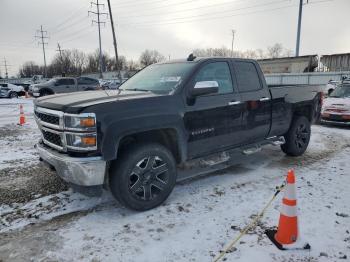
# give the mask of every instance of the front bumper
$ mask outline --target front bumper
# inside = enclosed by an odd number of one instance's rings
[[[31,90],[29,90],[28,94],[33,97],[40,97],[40,92],[39,91],[35,91],[35,92]]]
[[[69,156],[50,149],[39,143],[36,145],[40,158],[49,165],[54,167],[58,175],[64,180],[71,183],[82,186],[92,186],[103,185],[106,171],[106,161],[103,160],[102,157],[82,157],[78,158]]]
[[[10,91],[6,91],[2,90],[0,92],[0,97],[4,98],[8,98],[10,93]]]

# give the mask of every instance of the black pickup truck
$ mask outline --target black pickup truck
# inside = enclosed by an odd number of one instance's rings
[[[311,86],[267,86],[262,72],[256,61],[244,59],[220,58],[196,58],[190,55],[187,60],[177,60],[150,65],[121,85],[119,90],[105,90],[67,94],[62,94],[35,99],[35,117],[42,134],[42,138],[37,147],[41,159],[55,169],[60,177],[75,186],[94,187],[98,186],[108,188],[122,205],[135,210],[147,210],[160,205],[169,195],[179,177],[179,170],[184,168],[189,162],[219,154],[230,156],[226,152],[237,152],[241,155],[248,155],[257,151],[265,144],[280,145],[283,152],[290,156],[301,156],[305,151],[309,143],[311,131],[310,126],[314,119],[319,117],[322,101],[322,94],[320,88]]]

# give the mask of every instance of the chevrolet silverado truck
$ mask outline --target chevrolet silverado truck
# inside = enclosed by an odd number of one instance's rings
[[[109,189],[117,200],[123,205],[134,210],[147,210],[157,206],[167,199],[177,181],[182,178],[178,175],[192,162],[217,164],[207,159],[212,155],[218,164],[230,158],[239,159],[238,155],[247,156],[258,151],[265,145],[278,145],[287,156],[301,156],[308,147],[311,133],[310,124],[319,116],[322,103],[322,95],[321,88],[313,86],[267,86],[262,71],[255,60],[224,58],[196,58],[190,55],[188,59],[170,61],[151,65],[142,70],[121,85],[118,90],[105,90],[67,94],[61,94],[35,99],[35,118],[43,136],[36,146],[41,160],[53,167],[61,178],[75,186],[86,187],[103,187]]]
[[[29,90],[29,95],[36,97],[56,94],[63,93],[67,93],[83,91],[87,91],[98,90],[100,87],[99,80],[87,77],[80,77],[76,78],[68,77],[58,77],[50,80],[46,82],[30,85]]]

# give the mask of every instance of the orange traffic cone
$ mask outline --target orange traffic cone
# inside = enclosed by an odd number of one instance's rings
[[[299,238],[299,236],[297,210],[296,190],[295,185],[295,176],[293,170],[289,170],[286,180],[286,184],[284,196],[282,200],[282,204],[279,221],[278,230],[268,230],[266,233],[270,239],[278,248],[282,250],[289,249],[310,249],[310,245],[306,243],[302,243]]]
[[[19,125],[23,125],[27,122],[26,121],[23,109],[23,105],[21,103],[20,108],[20,112]]]

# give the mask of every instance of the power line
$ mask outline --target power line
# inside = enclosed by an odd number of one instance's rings
[[[139,6],[143,4],[148,4],[163,3],[167,1],[172,1],[170,0],[155,0],[151,1],[143,1],[141,2],[137,1],[133,1],[129,3],[125,4],[117,5],[118,8],[131,7],[135,6]],[[187,2],[200,1],[198,0],[192,0],[191,1],[187,1]]]
[[[217,14],[221,14],[244,10],[249,9],[260,7],[263,7],[271,5],[280,4],[283,2],[289,2],[289,0],[277,0],[262,4],[258,4],[250,6],[242,7],[229,10],[220,11],[207,13],[182,17],[175,18],[166,20],[159,20],[144,21],[137,23],[133,23],[133,25],[140,25],[138,24],[147,25],[149,22],[150,24],[155,23],[164,23],[162,22],[168,23],[166,22],[172,23],[170,22],[187,19],[201,18],[199,17],[211,18],[207,16],[211,16]]]
[[[67,43],[71,42],[82,37],[83,37],[87,35],[91,35],[93,32],[91,30],[91,26],[89,26],[87,30],[82,31],[78,34],[77,34],[72,37],[64,39],[62,42]]]
[[[151,23],[147,24],[147,22],[141,23],[137,23],[131,24],[133,23],[124,24],[122,23],[118,25],[123,26],[130,26],[143,27],[160,26],[177,24],[190,23],[201,21],[215,20],[234,17],[243,15],[245,16],[260,13],[264,13],[266,12],[280,10],[288,8],[298,6],[295,4],[291,4],[293,5],[288,5],[280,7],[274,8],[264,9],[250,12],[246,12],[227,15],[222,15],[218,16],[195,19],[186,18],[186,19],[190,19],[189,20],[173,22],[171,21],[163,23],[162,21],[155,23]],[[322,0],[324,1],[319,1],[309,2],[309,6],[311,4],[316,4],[334,1],[335,0]]]
[[[148,9],[149,10],[161,9],[169,7],[183,5],[194,2],[201,1],[199,0],[187,0],[183,1],[174,3],[170,3],[167,5],[159,6],[155,6],[151,8]],[[142,11],[147,10],[147,9],[142,9]],[[118,8],[123,8],[119,6]],[[163,2],[165,1],[160,1]],[[138,6],[137,4],[136,6]]]
[[[42,25],[41,26],[40,30],[37,30],[37,33],[40,33],[40,36],[35,35],[35,38],[38,39],[38,38],[42,41],[37,43],[42,45],[43,54],[44,58],[44,77],[47,77],[47,73],[46,58],[45,49],[45,45],[49,45],[47,44],[49,43],[45,42],[45,39],[48,39],[47,35],[47,31],[44,31]],[[45,37],[44,35],[45,33]]]
[[[80,6],[79,8],[75,10],[69,15],[61,22],[55,26],[49,28],[50,31],[54,31],[58,29],[62,26],[66,24],[66,23],[70,21],[74,18],[75,18],[77,13],[78,13],[82,10],[86,8],[88,8],[88,6],[84,5],[85,6]]]
[[[197,7],[189,8],[182,9],[170,12],[167,12],[166,15],[174,14],[178,13],[182,13],[202,9],[210,8],[220,6],[224,6],[238,3],[239,2],[246,2],[250,0],[235,0],[237,1],[233,1],[221,3],[217,3],[209,5],[201,6]],[[145,17],[159,15],[159,11],[155,13],[148,14],[142,15],[143,14],[136,15],[138,14],[134,15],[130,16],[131,15],[125,16],[119,16],[119,19],[124,19],[136,17],[138,18],[141,17]],[[149,10],[154,10],[153,8]],[[144,10],[145,9],[141,10],[144,11]]]
[[[79,24],[85,23],[88,17],[88,15],[87,17],[85,13],[83,16],[80,16],[76,17],[72,20],[70,21],[72,22],[63,27],[58,30],[57,30],[53,33],[57,34],[61,34],[60,33],[65,31],[70,28]]]
[[[88,11],[88,14],[92,13],[93,14],[97,16],[97,22],[96,20],[92,20],[92,24],[96,23],[98,26],[99,45],[99,52],[100,78],[103,78],[103,68],[102,51],[101,36],[101,32],[100,25],[105,23],[104,21],[100,21],[100,16],[103,15],[109,16],[107,15],[109,14],[100,12],[100,6],[104,6],[104,4],[99,4],[99,0],[96,0],[96,4],[95,2],[91,2],[91,8],[94,4],[96,8],[96,12],[92,11]]]

